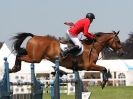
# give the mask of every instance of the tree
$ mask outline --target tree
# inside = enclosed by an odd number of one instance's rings
[[[124,48],[125,54],[123,56],[119,57],[116,55],[116,53],[111,50],[109,49],[111,48],[106,48],[102,51],[103,55],[103,59],[133,59],[133,50],[132,52],[133,48],[133,32],[130,32],[129,34],[129,38],[124,42],[122,42],[123,50]]]
[[[124,54],[123,58],[128,59],[133,59],[133,33],[132,31],[129,35],[129,38],[127,39],[123,45],[125,52],[125,56]]]
[[[0,50],[3,44],[3,42],[0,42]]]

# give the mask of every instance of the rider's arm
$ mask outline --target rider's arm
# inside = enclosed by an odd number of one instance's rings
[[[94,38],[94,34],[93,36],[90,32],[88,32],[90,25],[90,21],[87,21],[85,25],[84,26],[84,31],[83,32],[84,36],[85,36],[89,39],[93,39]]]

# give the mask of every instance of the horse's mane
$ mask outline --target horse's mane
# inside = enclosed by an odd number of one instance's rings
[[[103,32],[98,32],[94,34],[96,35],[95,36],[99,37],[99,36],[103,35]]]
[[[95,36],[98,38],[106,34],[108,35],[109,34],[113,34],[111,33],[99,32],[95,33]],[[93,40],[85,39],[83,39],[82,41],[81,39],[82,43],[92,44]]]
[[[105,34],[106,33],[100,32],[95,33],[95,36],[98,37],[99,37]],[[80,41],[85,42],[89,42],[91,45],[92,42],[93,41],[86,38]]]
[[[99,37],[105,34],[112,34],[110,33],[106,33],[102,32],[98,32],[94,34],[96,35],[95,36]]]
[[[58,40],[55,36],[47,35],[45,36],[51,39],[56,40],[58,41]]]

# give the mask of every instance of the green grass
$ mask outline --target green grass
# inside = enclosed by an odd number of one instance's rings
[[[102,91],[101,87],[97,86],[99,87],[89,87],[89,91],[91,91],[91,95],[90,99],[133,99],[133,86],[127,87],[105,87]],[[61,94],[61,98],[59,99],[75,99],[74,96],[75,95],[71,95]],[[44,94],[44,99],[50,99],[50,94]]]
[[[71,95],[61,94],[61,95],[60,99],[75,99],[74,96],[75,95]],[[45,94],[43,99],[51,99],[50,95],[49,94]]]
[[[103,90],[99,87],[90,87],[90,91],[92,92],[91,97],[91,99],[133,99],[133,86],[131,87],[105,87]]]

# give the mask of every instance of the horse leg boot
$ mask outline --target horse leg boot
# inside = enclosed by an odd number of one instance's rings
[[[74,50],[74,52],[78,50],[76,49],[79,49],[79,47],[80,46],[76,45],[74,46],[69,49],[65,50],[63,54],[64,54],[65,57],[68,53],[72,53]]]
[[[19,57],[17,55],[16,57],[15,64],[13,68],[11,69],[9,69],[9,73],[13,73],[17,72],[21,70],[21,60],[17,58]]]
[[[109,77],[108,74],[107,69],[106,69],[102,71],[103,80],[101,85],[102,89],[104,88],[107,82]]]

